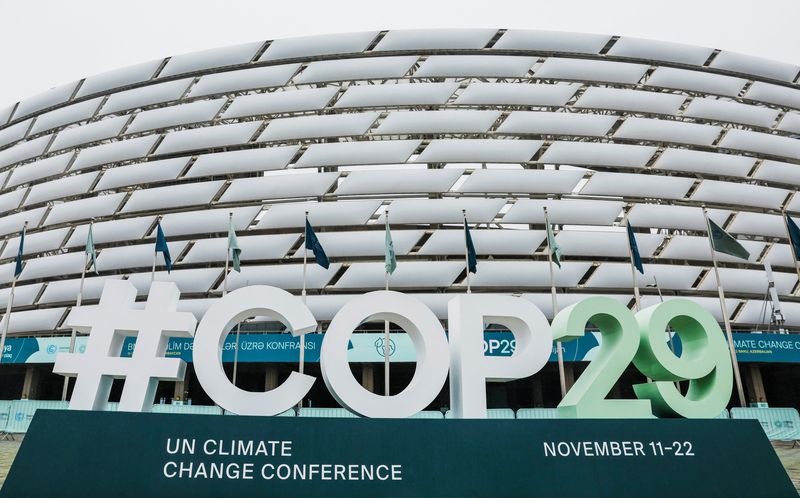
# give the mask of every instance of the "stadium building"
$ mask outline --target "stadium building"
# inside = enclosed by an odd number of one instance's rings
[[[70,332],[63,323],[78,297],[82,271],[87,270],[81,305],[96,305],[106,279],[127,279],[137,287],[142,303],[150,286],[158,219],[168,241],[174,266],[169,274],[159,254],[154,278],[176,282],[182,293],[180,308],[201,315],[224,290],[265,283],[300,295],[303,279],[303,236],[305,212],[331,262],[327,270],[309,260],[306,301],[320,323],[319,334],[309,337],[306,372],[319,377],[305,405],[336,407],[321,378],[315,355],[330,319],[351,297],[384,287],[384,225],[388,211],[398,263],[388,287],[415,295],[445,320],[447,299],[465,292],[468,278],[473,293],[520,295],[553,316],[543,207],[547,207],[563,257],[554,274],[559,310],[588,296],[605,295],[634,308],[626,223],[634,228],[645,271],[637,275],[642,307],[677,297],[694,300],[723,322],[703,211],[748,249],[749,261],[719,254],[719,268],[749,403],[800,407],[800,305],[797,269],[783,215],[800,218],[800,91],[797,66],[710,48],[606,35],[496,29],[363,32],[257,42],[159,59],[72,82],[0,109],[0,307],[8,304],[21,231],[27,221],[22,272],[16,280],[8,338],[0,367],[0,399],[62,400],[62,377],[51,373],[56,352],[69,350]],[[235,384],[252,392],[275,387],[297,368],[297,343],[274,323],[253,319],[241,325]],[[558,369],[553,361],[536,377],[488,386],[490,408],[555,407],[560,399]],[[367,388],[383,393],[383,323],[365,324],[353,338],[351,369]],[[391,393],[402,391],[414,372],[413,348],[393,326]],[[157,400],[211,405],[189,366],[184,383],[161,383]],[[585,370],[592,345],[564,345],[568,382]],[[241,248],[241,271],[224,276],[230,214]],[[488,326],[487,354],[512,354],[508,334]],[[609,396],[629,399],[642,376],[631,366]],[[476,274],[466,273],[463,216],[465,212],[478,257]],[[97,273],[83,249],[92,220]],[[174,342],[168,354],[189,358],[187,343]],[[447,410],[446,389],[428,410]],[[233,378],[233,350],[227,346],[223,358]],[[122,385],[114,385],[112,400],[118,399]]]

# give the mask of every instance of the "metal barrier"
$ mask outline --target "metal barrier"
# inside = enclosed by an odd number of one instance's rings
[[[358,416],[343,408],[300,408],[299,417],[324,418],[359,418]]]
[[[68,403],[64,401],[17,400],[11,402],[6,428],[6,432],[11,433],[22,433],[26,432],[36,411],[42,409],[68,409]]]
[[[759,421],[767,436],[770,440],[789,441],[795,441],[800,440],[800,416],[795,408],[732,408],[730,412],[732,418],[737,419],[754,419]]]
[[[220,415],[222,414],[222,410],[219,406],[193,405],[163,404],[155,404],[152,408],[151,412],[156,413],[187,414]]]
[[[487,419],[515,419],[515,413],[513,409],[507,408],[501,408],[499,409],[487,409]],[[453,419],[452,413],[449,409],[445,414],[445,419]]]
[[[526,408],[517,410],[516,415],[516,419],[555,419],[559,418],[558,412],[558,408]]]

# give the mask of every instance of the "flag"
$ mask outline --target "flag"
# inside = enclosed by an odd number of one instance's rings
[[[96,266],[96,253],[94,245],[93,236],[93,226],[91,223],[89,226],[86,244],[85,249],[85,253],[90,256],[91,262],[90,268],[94,269],[95,273],[99,273]]]
[[[326,269],[329,269],[329,261],[324,250],[315,234],[313,229],[308,220],[306,218],[305,239],[305,248],[312,250],[317,264]]]
[[[633,263],[634,267],[642,274],[644,274],[643,266],[634,233],[630,224],[627,224],[627,233],[630,250]]]
[[[241,272],[240,267],[240,255],[242,251],[239,246],[237,237],[231,220],[229,224],[228,241],[228,249],[231,253],[231,257],[234,271]]]
[[[562,252],[560,246],[556,243],[552,228],[548,220],[546,222],[547,238],[548,247],[550,251],[553,260],[560,269],[561,265],[560,259]]]
[[[787,215],[785,217],[787,228],[789,235],[790,243],[796,259],[800,261],[800,229],[796,223]]]
[[[734,237],[729,234],[713,221],[709,217],[708,221],[709,225],[709,235],[713,250],[726,254],[747,260],[750,256],[749,252],[740,244],[737,241]]]
[[[23,252],[25,233],[25,229],[23,228],[20,233],[20,237],[18,251],[15,261],[15,267],[14,278],[18,277],[22,272],[23,268]]]
[[[155,253],[162,252],[168,273],[170,273],[172,268],[172,262],[167,243],[166,239],[159,221],[157,225],[157,238],[155,246]]]
[[[385,229],[385,269],[386,273],[393,274],[397,266],[396,256],[391,235],[390,228],[388,221],[387,221]]]
[[[477,255],[474,246],[467,223],[467,221],[465,218],[464,225],[465,235],[465,239],[467,254],[467,261],[468,271],[471,273],[477,273]]]

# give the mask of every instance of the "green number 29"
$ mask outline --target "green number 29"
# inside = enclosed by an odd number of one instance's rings
[[[602,297],[593,297],[566,308],[559,313],[552,322],[554,340],[569,340],[583,336],[586,324],[591,323],[599,329],[601,340],[596,356],[558,406],[560,416],[566,418],[648,418],[654,415],[693,418],[711,418],[717,416],[725,407],[730,396],[733,382],[731,362],[722,332],[713,316],[694,302],[680,299],[671,300],[645,309],[635,315],[626,307],[613,299]],[[641,372],[654,381],[633,386],[638,400],[607,400],[606,396],[631,361]],[[680,338],[683,350],[679,358],[671,352],[666,341],[668,327],[673,328]],[[690,381],[685,396],[676,388],[674,381]]]

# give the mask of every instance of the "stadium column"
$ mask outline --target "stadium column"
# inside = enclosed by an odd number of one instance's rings
[[[185,381],[178,381],[174,383],[174,390],[173,399],[176,400],[185,401],[186,399],[185,392],[186,394],[186,385]]]
[[[26,367],[25,374],[21,396],[22,399],[36,399],[38,394],[39,380],[40,378],[38,369],[34,366],[30,365]]]
[[[362,380],[361,385],[367,390],[374,393],[374,369],[372,364],[368,363],[362,363]]]
[[[268,365],[266,369],[265,380],[265,390],[268,391],[274,389],[278,386],[279,380],[278,371],[277,367],[272,365]]]
[[[747,366],[745,378],[745,382],[747,393],[747,398],[749,403],[766,403],[767,400],[762,377],[759,365],[753,365],[755,364]]]

